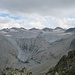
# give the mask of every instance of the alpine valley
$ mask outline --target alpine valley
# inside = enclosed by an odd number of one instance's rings
[[[75,75],[75,50],[74,52],[75,48],[75,28],[64,29],[60,27],[54,28],[56,29],[48,28],[38,29],[34,28],[28,29],[30,30],[23,28],[18,28],[14,27],[12,28],[8,28],[0,30],[0,75]]]

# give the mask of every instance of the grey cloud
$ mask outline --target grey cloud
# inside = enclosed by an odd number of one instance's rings
[[[49,16],[54,15],[56,15],[54,16],[64,14],[70,12],[68,11],[73,12],[75,11],[75,0],[0,0],[0,9],[2,10],[6,10],[10,12],[17,13],[35,13],[45,15],[51,15]],[[73,10],[70,9],[74,8],[73,9]]]

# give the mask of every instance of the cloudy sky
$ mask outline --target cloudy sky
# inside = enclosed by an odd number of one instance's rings
[[[75,27],[75,0],[0,0],[0,28],[4,28],[19,27],[24,27],[28,29],[31,28],[35,27],[36,28],[42,28],[47,27],[52,28],[59,27],[66,28]]]

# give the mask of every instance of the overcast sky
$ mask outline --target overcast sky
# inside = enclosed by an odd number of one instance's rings
[[[0,28],[4,28],[19,27],[24,27],[28,29],[31,28],[35,27],[36,28],[42,28],[47,27],[52,28],[59,27],[66,28],[75,27],[75,0],[0,0]]]

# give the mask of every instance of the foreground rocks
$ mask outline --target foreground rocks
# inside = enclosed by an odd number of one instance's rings
[[[19,69],[7,68],[2,71],[2,75],[32,75],[32,72],[28,72],[26,68],[22,68],[21,70]]]
[[[46,74],[47,75],[75,75],[75,49],[74,51],[70,51],[68,54],[68,56],[64,55],[60,60],[55,67],[50,69]]]

